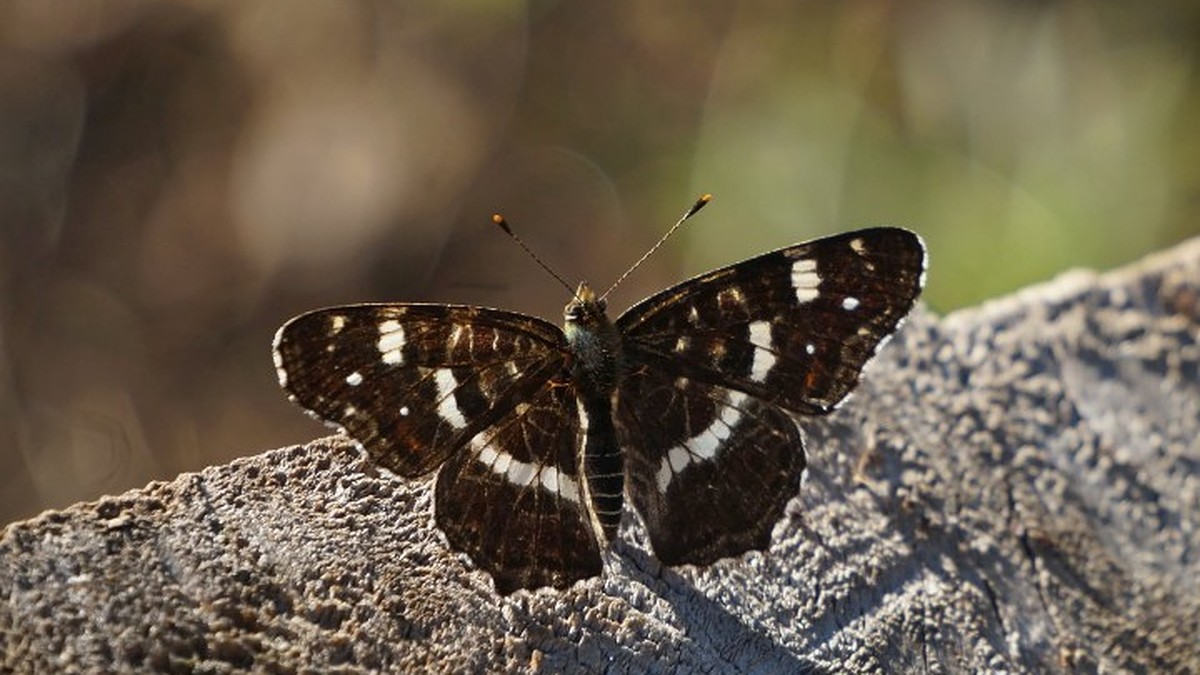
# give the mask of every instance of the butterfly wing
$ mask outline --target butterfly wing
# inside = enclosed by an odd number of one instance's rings
[[[632,449],[626,457],[627,490],[647,526],[656,556],[667,565],[705,564],[752,549],[765,548],[789,498],[797,492],[806,460],[796,424],[778,407],[738,391],[684,378],[674,378],[658,370],[642,369],[631,374],[622,385],[617,423],[623,446]]]
[[[601,573],[600,551],[591,516],[582,501],[583,492],[579,483],[576,459],[579,425],[573,390],[556,382],[545,382],[529,401],[469,441],[470,452],[454,454],[438,474],[436,490],[436,520],[453,547],[467,553],[476,564],[490,572],[501,595],[518,589],[545,586],[564,588],[577,580]]]
[[[484,428],[489,427],[563,369],[566,340],[555,326],[524,315],[472,307],[423,304],[365,304],[318,310],[298,316],[284,325],[276,334],[274,354],[280,383],[291,399],[319,419],[346,431],[383,467],[409,478],[428,474]]]
[[[689,280],[637,304],[617,320],[632,361],[652,363],[693,379],[729,386],[794,412],[809,414],[828,413],[856,386],[863,366],[912,308],[924,282],[925,248],[917,234],[898,228],[875,228],[845,233],[781,249]]]
[[[863,367],[911,309],[924,281],[925,249],[918,235],[897,228],[877,228],[847,233],[785,248],[698,277],[641,302],[617,319],[629,372],[619,388],[617,418],[622,443],[628,450],[627,468],[630,498],[644,518],[656,553],[667,564],[701,564],[767,545],[770,532],[799,483],[804,464],[802,439],[788,412],[823,415],[838,405],[857,383]]]
[[[275,339],[275,359],[281,385],[293,400],[316,417],[343,430],[362,445],[376,463],[405,477],[422,476],[440,467],[435,494],[436,521],[451,544],[493,575],[500,592],[545,585],[561,586],[600,572],[599,550],[589,513],[580,502],[576,460],[579,426],[573,390],[555,381],[565,370],[567,346],[559,328],[532,317],[476,307],[416,304],[346,306],[314,311],[291,320],[280,329]]]

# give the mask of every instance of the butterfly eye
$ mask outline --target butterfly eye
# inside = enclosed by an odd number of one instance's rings
[[[599,312],[604,313],[607,309],[607,303],[605,299],[601,298],[596,303],[597,309],[598,307]]]

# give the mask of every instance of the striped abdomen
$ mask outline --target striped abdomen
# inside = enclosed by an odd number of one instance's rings
[[[611,400],[606,397],[598,397],[580,402],[580,406],[586,426],[582,450],[582,465],[589,498],[605,543],[614,538],[621,519],[624,479],[622,454],[618,442],[613,421]]]

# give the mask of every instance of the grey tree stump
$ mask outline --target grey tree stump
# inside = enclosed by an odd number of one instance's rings
[[[662,567],[647,553],[643,530],[628,518],[620,540],[606,555],[606,574],[562,592],[546,590],[498,598],[489,579],[447,548],[432,524],[430,487],[379,474],[337,436],[263,454],[10,525],[0,535],[1,669],[22,672],[153,670],[189,672],[403,671],[946,672],[1198,672],[1200,661],[1200,239],[1119,271],[1103,275],[1078,272],[999,301],[939,319],[921,310],[875,362],[853,400],[830,418],[802,421],[809,445],[809,472],[768,550],[700,569]]]

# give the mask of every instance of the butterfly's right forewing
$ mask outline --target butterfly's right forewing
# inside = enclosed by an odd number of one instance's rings
[[[864,366],[912,308],[924,282],[925,248],[919,236],[903,229],[883,227],[849,232],[788,247],[696,277],[637,304],[618,319],[630,360],[647,363],[671,373],[737,389],[799,414],[825,414],[835,408],[857,384]]]

